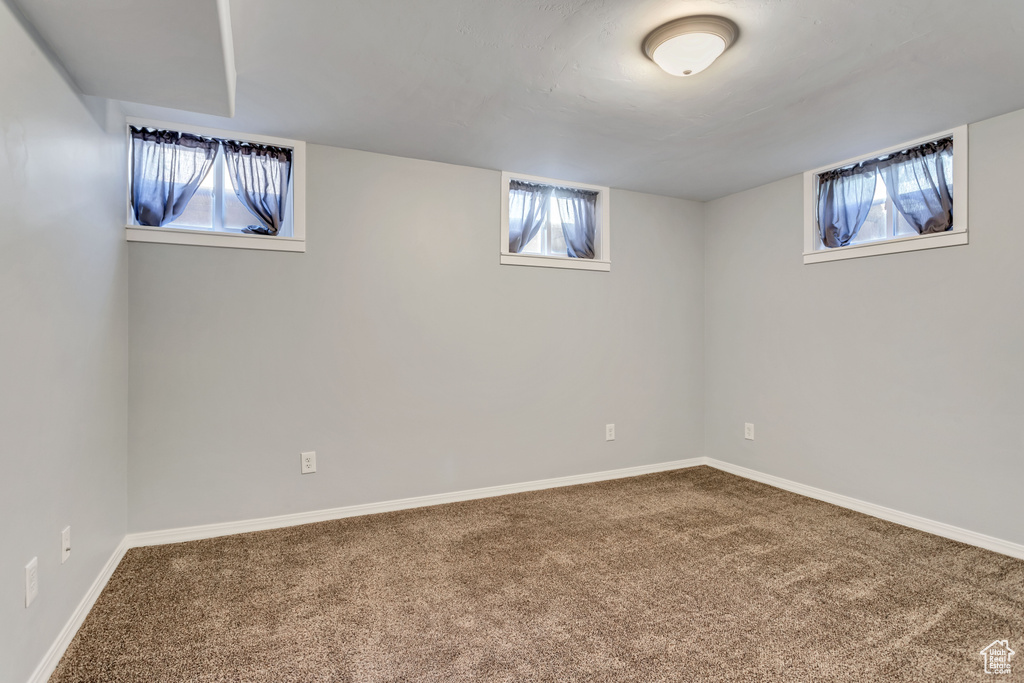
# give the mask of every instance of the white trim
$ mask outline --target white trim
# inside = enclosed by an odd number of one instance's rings
[[[196,230],[132,225],[126,227],[126,241],[216,247],[222,247],[295,252],[306,252],[305,241],[301,239],[282,237]]]
[[[501,183],[500,242],[499,247],[500,263],[504,265],[520,265],[602,271],[611,271],[610,226],[610,188],[607,187],[503,171],[501,175]],[[562,258],[549,256],[514,254],[509,251],[509,186],[512,179],[555,186],[589,190],[598,192],[597,221],[597,228],[595,236],[595,259]]]
[[[705,458],[706,464],[717,469],[801,495],[826,502],[884,520],[949,539],[1024,560],[1024,545],[1015,543],[918,516],[822,489],[802,484],[740,466],[710,458]]]
[[[962,245],[970,243],[966,229],[939,233],[912,236],[821,250],[803,253],[804,264],[808,264],[886,254]]]
[[[129,547],[126,536],[121,541],[73,613],[28,680],[28,683],[46,683],[59,663],[61,658],[68,647]]]
[[[706,458],[698,457],[689,459],[576,475],[438,494],[271,517],[131,534],[127,536],[128,547],[139,547],[204,539],[234,534],[265,530],[352,517],[505,495],[630,477],[697,466],[706,464]]]
[[[563,268],[569,268],[599,271],[610,271],[611,265],[609,261],[592,259],[577,259],[551,256],[535,255],[511,254],[501,254],[500,264]]]
[[[170,122],[133,117],[126,117],[127,157],[126,168],[131,169],[131,138],[128,129],[129,125],[157,128],[206,136],[239,140],[284,147],[292,148],[292,181],[291,185],[292,207],[292,234],[287,237],[228,233],[176,228],[157,228],[135,224],[131,204],[130,178],[126,185],[126,241],[268,250],[292,252],[305,252],[306,228],[306,145],[304,141]]]
[[[805,264],[968,244],[969,190],[969,129],[967,125],[962,126],[808,171],[803,174],[804,222],[804,241],[803,260]],[[830,249],[821,248],[821,241],[816,219],[817,189],[817,177],[821,173],[900,151],[949,136],[953,137],[953,189],[955,196],[953,207],[953,229],[944,233],[912,236]]]
[[[385,512],[408,509],[622,478],[705,465],[739,476],[905,526],[1024,560],[1024,545],[1018,544],[828,491],[708,457],[696,457],[689,459],[576,475],[409,498],[255,519],[128,534],[124,542],[128,548],[196,540]]]
[[[541,480],[467,490],[271,517],[131,534],[125,538],[129,548],[197,540],[372,514],[415,508],[616,479],[705,465],[732,474],[908,527],[1024,560],[1024,545],[1018,544],[803,484],[707,457],[696,458]]]

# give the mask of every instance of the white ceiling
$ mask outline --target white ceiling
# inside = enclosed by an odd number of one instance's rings
[[[232,116],[234,105],[235,81],[230,26],[220,20],[229,13],[228,0],[173,0],[173,4],[156,0],[92,0],[73,2],[65,0],[13,0],[15,5],[36,30],[82,92],[97,97],[146,103],[179,109]]]
[[[230,7],[237,76],[236,117],[229,119],[126,104],[131,114],[399,155],[552,177],[696,199],[710,199],[873,150],[1024,107],[1024,0],[279,0],[232,0]],[[21,0],[34,22],[33,6],[60,7],[45,20],[64,29],[39,27],[71,70],[86,57],[103,66],[106,79],[144,94],[121,93],[118,99],[154,102],[151,82],[139,86],[131,73],[140,48],[96,28],[110,13],[65,11],[72,3],[55,0]],[[726,15],[740,26],[738,42],[705,72],[685,80],[662,73],[640,50],[646,33],[675,17],[703,13]],[[101,0],[102,5],[162,4],[157,0]],[[193,25],[174,2],[175,14],[183,27]],[[171,80],[159,86],[177,90],[190,81]],[[172,51],[160,56],[172,64],[185,57]]]

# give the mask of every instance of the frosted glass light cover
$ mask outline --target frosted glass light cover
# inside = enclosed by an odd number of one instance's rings
[[[665,41],[655,49],[651,57],[667,73],[677,76],[690,76],[705,70],[724,52],[727,46],[722,37],[709,33],[687,33]]]
[[[740,28],[728,18],[712,15],[695,15],[674,20],[660,26],[651,32],[643,42],[643,52],[667,73],[678,76],[690,76],[701,72],[709,66],[736,41]]]

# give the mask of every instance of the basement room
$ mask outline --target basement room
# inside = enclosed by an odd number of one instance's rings
[[[1024,113],[1024,3],[1019,0],[175,0],[2,0],[0,33],[0,683],[755,682],[960,682],[1024,680]]]

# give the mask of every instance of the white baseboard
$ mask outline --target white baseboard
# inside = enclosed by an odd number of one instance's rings
[[[504,495],[636,476],[652,473],[692,467],[706,464],[706,458],[698,457],[689,459],[541,480],[467,490],[315,511],[239,521],[128,534],[126,538],[129,548],[190,541],[248,532],[272,529],[357,516],[443,504]]]
[[[606,471],[381,502],[264,518],[129,534],[121,542],[27,683],[46,683],[79,628],[128,548],[181,542],[358,516],[601,481],[705,465],[736,475],[902,525],[1024,560],[1024,545],[1014,543],[802,484],[708,457],[698,457],[689,459]]]
[[[744,467],[710,458],[704,458],[705,464],[717,469],[792,492],[866,514],[877,518],[1020,559],[1024,559],[1024,545],[1011,542],[896,510],[843,495],[791,481]]]
[[[96,578],[60,633],[47,652],[29,679],[28,683],[46,683],[59,663],[61,658],[79,629],[129,547],[125,536],[121,541]]]
[[[697,457],[689,459],[599,472],[431,495],[263,518],[129,534],[125,538],[126,548],[174,543],[352,517],[442,504],[642,475],[650,473],[707,465],[726,472],[912,528],[1024,560],[1024,545],[1018,544],[828,491],[708,457]]]

